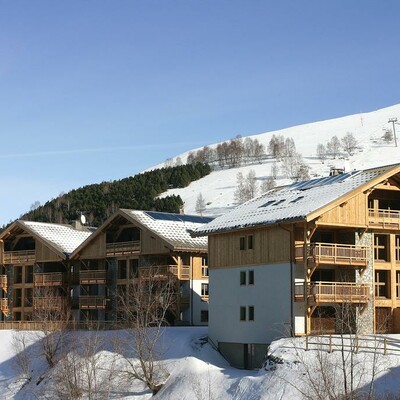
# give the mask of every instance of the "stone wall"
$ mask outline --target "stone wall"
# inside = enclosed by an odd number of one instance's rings
[[[362,334],[372,334],[374,331],[374,298],[373,294],[374,286],[373,252],[373,242],[372,233],[365,232],[362,235],[356,232],[355,235],[355,244],[358,245],[368,246],[370,250],[369,253],[369,261],[367,267],[364,269],[359,269],[356,273],[356,282],[360,284],[368,284],[370,287],[369,299],[368,304],[364,307],[358,307],[357,324],[358,326],[357,333]]]

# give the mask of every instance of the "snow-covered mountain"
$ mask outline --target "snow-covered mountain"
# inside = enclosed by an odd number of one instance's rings
[[[331,167],[343,168],[347,171],[361,169],[400,162],[400,139],[399,147],[395,147],[394,142],[385,142],[382,137],[386,129],[393,130],[393,126],[389,119],[400,118],[400,104],[367,113],[361,113],[334,119],[306,124],[260,134],[247,136],[257,140],[267,148],[273,134],[293,139],[297,149],[311,169],[309,174],[313,177],[324,176],[328,175]],[[237,184],[237,173],[242,172],[245,176],[250,170],[254,170],[259,184],[271,174],[271,166],[275,159],[268,158],[261,164],[255,164],[229,169],[218,170],[182,189],[171,189],[162,195],[180,195],[185,204],[185,213],[196,214],[196,199],[201,192],[207,205],[204,214],[217,215],[225,212],[234,206],[234,194]],[[319,143],[326,145],[334,135],[340,139],[349,132],[357,139],[359,149],[351,156],[343,155],[335,159],[327,158],[323,164],[317,156],[316,148]],[[291,182],[280,171],[275,182],[279,185]],[[185,163],[190,151],[174,156],[173,161],[179,157]],[[400,126],[396,124],[397,136],[399,136]],[[216,147],[218,143],[214,143],[209,147]],[[154,168],[164,166],[160,164]]]

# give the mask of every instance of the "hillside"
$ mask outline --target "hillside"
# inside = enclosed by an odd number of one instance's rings
[[[275,131],[248,136],[249,138],[256,139],[267,148],[272,135],[281,135],[285,138],[293,138],[297,151],[303,156],[304,160],[309,167],[311,177],[328,176],[331,167],[343,168],[347,171],[400,162],[400,139],[398,148],[394,146],[394,141],[385,142],[382,137],[386,129],[392,129],[392,124],[388,122],[390,118],[400,118],[400,104],[367,113],[357,114],[335,119],[306,124]],[[237,186],[237,173],[241,172],[246,176],[250,170],[254,170],[259,184],[271,175],[271,168],[276,159],[267,156],[262,162],[230,169],[217,169],[207,176],[182,189],[170,189],[161,196],[178,195],[183,199],[185,212],[191,214],[196,213],[196,200],[200,192],[207,203],[204,214],[215,215],[225,212],[235,205],[234,192]],[[329,155],[323,164],[317,156],[316,148],[319,143],[326,145],[335,134],[340,140],[348,132],[352,133],[358,142],[358,148],[351,157],[344,152],[334,159]],[[282,185],[290,182],[280,167],[276,181],[277,185]],[[190,152],[185,152],[174,157],[172,162],[179,158],[185,162]],[[396,125],[397,134],[399,138],[400,125]],[[217,143],[208,146],[215,149]],[[155,168],[165,165],[159,164]],[[278,162],[278,167],[282,164]]]
[[[177,188],[183,188],[193,181],[205,176],[210,173],[210,166],[203,164],[197,163],[193,165],[183,165],[161,168],[139,174],[124,179],[85,186],[61,195],[55,199],[51,200],[23,215],[21,219],[44,222],[69,223],[75,220],[82,214],[86,216],[88,223],[92,226],[99,226],[119,208],[161,211],[179,213],[183,203],[178,195],[170,194],[159,199],[158,195],[170,187]]]
[[[394,105],[380,110],[296,126],[284,129],[241,138],[242,142],[249,138],[257,141],[264,146],[265,152],[259,160],[233,168],[222,168],[215,163],[211,165],[212,173],[207,165],[186,165],[189,156],[201,149],[195,149],[172,157],[167,161],[137,175],[116,181],[89,185],[62,194],[58,197],[24,214],[21,218],[46,222],[66,223],[76,219],[82,212],[86,215],[90,224],[98,226],[119,207],[137,209],[154,209],[159,211],[178,212],[183,204],[185,213],[196,214],[196,201],[201,192],[206,204],[203,214],[217,215],[225,212],[236,205],[234,195],[237,185],[237,175],[240,171],[245,177],[251,170],[255,172],[256,180],[259,187],[272,173],[273,166],[277,165],[276,185],[282,185],[290,182],[282,167],[283,163],[268,153],[268,145],[273,135],[293,139],[296,149],[310,169],[309,173],[311,177],[328,176],[331,167],[344,168],[346,171],[400,162],[400,146],[395,148],[394,141],[384,141],[383,136],[386,130],[392,130],[392,124],[387,121],[392,118],[400,117],[400,105]],[[317,145],[322,143],[325,147],[334,135],[342,139],[347,133],[351,133],[357,141],[357,148],[350,157],[344,150],[336,158],[329,155],[323,163],[317,156]],[[208,146],[214,150],[220,145],[216,143]],[[395,126],[400,130],[400,125]]]

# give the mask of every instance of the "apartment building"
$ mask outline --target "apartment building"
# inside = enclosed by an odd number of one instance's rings
[[[78,223],[74,226],[27,221],[20,220],[15,222],[0,234],[0,293],[1,321],[31,321],[35,310],[44,307],[57,307],[56,303],[48,298],[57,296],[61,302],[67,302],[69,297],[71,266],[70,254],[93,233]]]
[[[168,317],[171,324],[206,325],[208,321],[208,273],[207,238],[192,238],[187,230],[196,228],[212,220],[205,217],[148,211],[120,209],[97,229],[95,233],[78,247],[71,256],[74,264],[72,282],[72,299],[74,306],[74,320],[79,321],[97,320],[106,321],[124,320],[123,309],[120,309],[120,302],[132,282],[139,279],[145,281],[146,277],[157,275],[159,279],[174,278],[176,285],[176,300]]]
[[[400,165],[392,165],[360,171],[355,171],[275,188],[192,232],[194,236],[208,235],[210,277],[209,338],[234,366],[245,368],[260,367],[267,346],[271,341],[282,336],[320,333],[357,332],[361,334],[384,332],[400,332]]]
[[[204,217],[146,211],[124,210],[120,209],[95,231],[78,224],[74,226],[26,221],[17,221],[0,234],[0,295],[1,321],[28,321],[40,319],[38,310],[51,309],[55,312],[67,310],[66,318],[78,323],[99,321],[112,323],[124,319],[118,302],[130,285],[151,275],[161,280],[167,278],[172,280],[176,288],[174,304],[168,315],[170,324],[208,325],[208,273],[207,238],[192,238],[186,229],[194,229],[212,220]]]

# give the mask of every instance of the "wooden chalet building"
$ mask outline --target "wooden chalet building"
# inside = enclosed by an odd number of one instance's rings
[[[208,279],[207,238],[192,238],[186,230],[196,228],[212,220],[205,217],[147,211],[120,209],[101,226],[84,242],[74,251],[71,257],[74,263],[72,282],[72,297],[74,308],[74,320],[79,321],[124,321],[124,311],[120,303],[132,282],[157,274],[160,280],[171,276],[176,284],[176,300],[169,316],[170,324],[208,325]]]
[[[1,321],[28,321],[32,320],[37,310],[46,307],[53,307],[68,306],[69,299],[71,264],[70,255],[82,242],[90,236],[92,232],[78,224],[74,227],[70,225],[64,225],[18,220],[8,227],[0,234],[0,293]],[[55,297],[60,300],[54,302]]]
[[[207,235],[209,239],[210,295],[209,338],[234,366],[247,368],[260,367],[268,343],[277,338],[291,334],[300,335],[320,333],[357,332],[361,334],[384,332],[400,333],[400,165],[392,165],[360,171],[355,171],[275,188],[194,231],[195,236]]]

